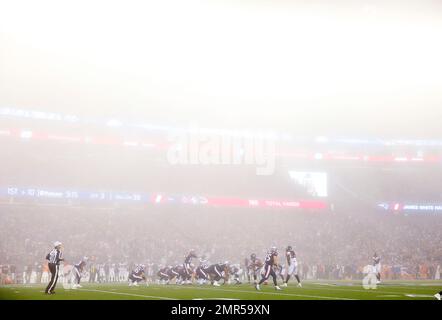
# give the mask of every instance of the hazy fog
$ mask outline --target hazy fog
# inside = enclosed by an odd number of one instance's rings
[[[261,259],[273,244],[282,250],[293,244],[303,266],[331,269],[326,278],[345,265],[356,275],[356,269],[371,262],[372,252],[377,251],[387,266],[399,265],[412,270],[423,264],[434,268],[442,263],[441,239],[442,185],[442,144],[391,146],[375,139],[442,139],[442,1],[252,1],[190,0],[120,1],[0,0],[0,108],[43,111],[74,115],[82,119],[101,119],[101,124],[42,120],[0,113],[0,265],[40,265],[55,239],[65,244],[67,264],[86,256],[97,258],[92,262],[106,265],[155,262],[157,266],[181,263],[191,247],[214,263],[227,260],[240,264],[254,251]],[[109,125],[108,119],[130,119],[131,123],[186,127],[190,124],[204,127],[288,131],[294,138],[279,145],[274,174],[258,177],[253,166],[172,165],[166,161],[167,132]],[[319,199],[312,187],[311,171],[326,177],[327,196]],[[366,143],[334,143],[326,137],[335,134],[350,138],[374,138]],[[323,210],[279,207],[287,203],[324,202]],[[289,171],[301,172],[300,184],[290,178]],[[297,135],[311,135],[312,139],[295,144]],[[135,192],[136,197],[126,200],[119,192]],[[258,200],[282,200],[257,207]],[[404,205],[419,208],[408,216]],[[98,202],[97,195],[106,195]]]
[[[0,10],[0,105],[82,113],[123,114],[165,121],[195,121],[236,126],[287,127],[293,130],[346,132],[347,128],[355,132],[373,131],[371,121],[382,125],[386,134],[397,136],[406,129],[409,135],[429,136],[437,134],[442,100],[442,45],[440,39],[442,32],[441,5],[440,1],[332,1],[262,1],[78,1],[74,3],[62,1],[19,1],[1,1]]]

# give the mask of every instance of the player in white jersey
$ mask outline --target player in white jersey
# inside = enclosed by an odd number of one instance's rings
[[[147,282],[153,282],[154,270],[154,264],[150,262],[148,262],[146,268],[146,274]]]
[[[377,255],[376,251],[373,256],[373,260],[374,272],[376,273],[377,283],[378,284],[382,283],[381,282],[381,258]]]
[[[293,274],[298,282],[298,287],[302,287],[302,286],[298,273],[298,264],[296,254],[291,246],[288,246],[286,250],[287,270],[287,276],[285,281],[284,282],[283,286],[286,288],[291,277]]]
[[[106,280],[105,265],[103,264],[99,264],[98,267],[98,282],[101,283],[105,282]]]
[[[230,266],[230,272],[229,272],[231,276],[235,282],[235,284],[242,284],[241,280],[240,280],[243,273],[243,271],[241,268],[240,264],[232,264],[234,265]],[[228,283],[230,284],[230,279],[229,277]]]
[[[127,268],[125,263],[120,263],[119,266],[118,271],[119,269],[118,275],[119,273],[119,282],[125,282],[127,278],[126,273],[127,275]]]
[[[115,264],[111,264],[109,270],[109,282],[115,282],[116,280],[115,268]]]

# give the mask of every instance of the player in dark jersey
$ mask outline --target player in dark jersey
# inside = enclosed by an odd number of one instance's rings
[[[249,269],[248,271],[249,275],[253,276],[254,282],[256,285],[257,281],[257,275],[261,273],[260,272],[264,265],[262,261],[258,258],[257,259],[256,254],[252,253],[250,258]]]
[[[183,267],[180,264],[179,266],[172,267],[174,266],[169,266],[167,271],[168,279],[166,282],[166,284],[169,284],[172,280],[176,279],[176,283],[178,283],[180,275],[180,273]]]
[[[146,281],[145,272],[145,265],[141,264],[139,265],[137,265],[133,271],[131,273],[129,277],[129,286],[138,286],[138,283],[144,280],[145,281]]]
[[[198,267],[196,268],[195,273],[196,278],[199,284],[204,284],[209,278],[209,276],[206,270],[207,270],[209,266],[208,261],[205,256],[204,256],[200,258],[200,263]]]
[[[188,278],[188,274],[186,271],[184,266],[180,264],[180,265],[175,266],[173,269],[173,273],[176,274],[176,284],[181,285],[185,283],[186,283],[187,280],[184,280]]]
[[[183,282],[189,284],[191,284],[191,279],[193,272],[193,267],[192,269],[191,263],[193,258],[197,258],[197,256],[193,248],[185,258],[184,263],[183,265],[185,274],[184,274],[183,278]]]
[[[380,284],[381,282],[381,258],[377,255],[376,251],[373,256],[373,264],[374,270],[376,274],[377,282],[377,284]]]
[[[286,250],[287,270],[287,276],[284,282],[283,286],[287,287],[289,281],[291,276],[294,275],[296,279],[298,282],[298,287],[302,287],[302,286],[298,273],[298,264],[296,254],[292,247],[288,246]]]
[[[272,247],[265,259],[264,273],[262,276],[262,278],[259,283],[255,285],[256,290],[260,290],[260,285],[266,281],[267,281],[270,276],[272,276],[273,282],[276,290],[281,290],[277,283],[277,278],[276,274],[274,270],[274,266],[278,266],[278,252],[276,247]]]
[[[71,272],[72,272],[72,289],[81,288],[82,286],[80,285],[81,277],[85,267],[88,260],[88,257],[83,257],[81,260],[81,261],[74,265]]]
[[[203,266],[198,266],[195,271],[195,275],[197,280],[199,284],[204,284],[209,278],[209,276],[207,272],[206,268],[202,267]]]
[[[157,275],[159,283],[164,284],[168,283],[169,281],[169,267],[167,266],[165,267],[160,267],[159,272],[158,270]]]
[[[206,269],[205,270],[208,275],[209,275],[213,285],[216,286],[220,286],[219,281],[223,278],[225,283],[228,277],[229,273],[229,263],[227,262],[223,262],[225,263],[220,263],[211,265]]]

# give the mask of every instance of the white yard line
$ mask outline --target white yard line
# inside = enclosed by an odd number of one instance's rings
[[[107,291],[103,290],[87,289],[76,289],[79,291],[83,291],[96,292],[112,294],[119,295],[133,296],[137,297],[152,298],[163,300],[179,300],[177,299],[168,297],[154,296],[144,295],[128,293],[121,292]]]
[[[320,288],[313,288],[309,286],[306,286],[307,289],[316,290],[324,290],[341,291],[362,292],[370,293],[375,294],[387,294],[385,297],[389,297],[387,295],[391,295],[394,297],[398,296],[419,297],[431,297],[427,295],[409,294],[398,291],[389,291],[377,290],[378,289],[372,290],[362,290],[355,289],[333,288],[325,287],[318,284],[313,284],[321,286]],[[393,290],[395,289],[393,288],[400,288],[411,289],[410,287],[406,286],[391,286]],[[390,287],[390,286],[386,287],[382,287],[382,284],[378,287],[382,289]],[[413,290],[418,289],[424,290],[423,289],[425,288],[413,288]],[[378,297],[383,297],[379,295],[378,295]],[[312,283],[309,284],[312,285]]]
[[[359,292],[372,293],[376,293],[395,294],[403,294],[403,292],[399,292],[395,291],[396,292],[390,291],[392,292],[380,290],[379,292],[377,289],[366,290],[364,289],[357,290],[359,289],[345,289],[337,287],[333,288],[325,287],[321,286],[320,288],[316,288],[308,286],[305,286],[306,289],[313,290],[322,290],[341,291]],[[381,286],[383,285],[379,285],[379,288],[386,288]]]
[[[430,295],[416,294],[405,294],[405,296],[415,298],[434,298],[434,295]]]
[[[336,300],[357,300],[359,299],[347,298],[334,297],[322,296],[307,295],[295,294],[284,293],[268,292],[258,291],[236,290],[231,290],[216,288],[191,287],[176,287],[179,289],[197,289],[201,290],[220,291],[226,292],[241,293],[263,294],[270,295],[289,296],[293,296],[309,298],[327,299]]]
[[[421,286],[416,285],[414,287],[410,285],[387,285],[383,287],[386,288],[394,288],[410,289],[412,288],[414,290],[428,290],[432,288],[440,288],[442,285],[423,286]],[[382,287],[382,284],[378,285]]]
[[[227,298],[195,298],[191,300],[227,300],[225,301],[236,300],[234,301],[239,300],[241,299]]]
[[[377,285],[380,287],[387,288],[391,287],[394,288],[396,287],[401,288],[408,288],[413,287],[413,289],[428,290],[428,287],[437,287],[442,286],[442,282],[435,282],[430,284],[418,283],[399,283],[382,282],[382,283]],[[353,283],[351,286],[349,285],[344,285],[340,284],[337,282],[328,284],[328,283],[313,282],[307,281],[302,284],[310,285],[329,286],[338,288],[349,287],[349,288],[354,287],[362,286],[362,281],[357,283]]]

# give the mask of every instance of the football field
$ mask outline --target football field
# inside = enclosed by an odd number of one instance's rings
[[[55,295],[44,295],[44,285],[9,285],[0,287],[0,300],[19,300],[139,300],[143,299],[152,300],[271,300],[398,300],[436,300],[434,295],[442,290],[442,281],[387,281],[373,289],[367,290],[363,288],[361,282],[351,281],[305,281],[302,288],[298,288],[294,283],[280,291],[276,291],[272,285],[263,285],[261,291],[256,291],[254,287],[248,284],[236,285],[224,285],[217,287],[206,285],[160,285],[152,284],[148,286],[142,284],[138,287],[130,287],[126,284],[115,283],[105,284],[84,284],[82,288],[74,290],[64,288],[62,284],[58,284]]]

